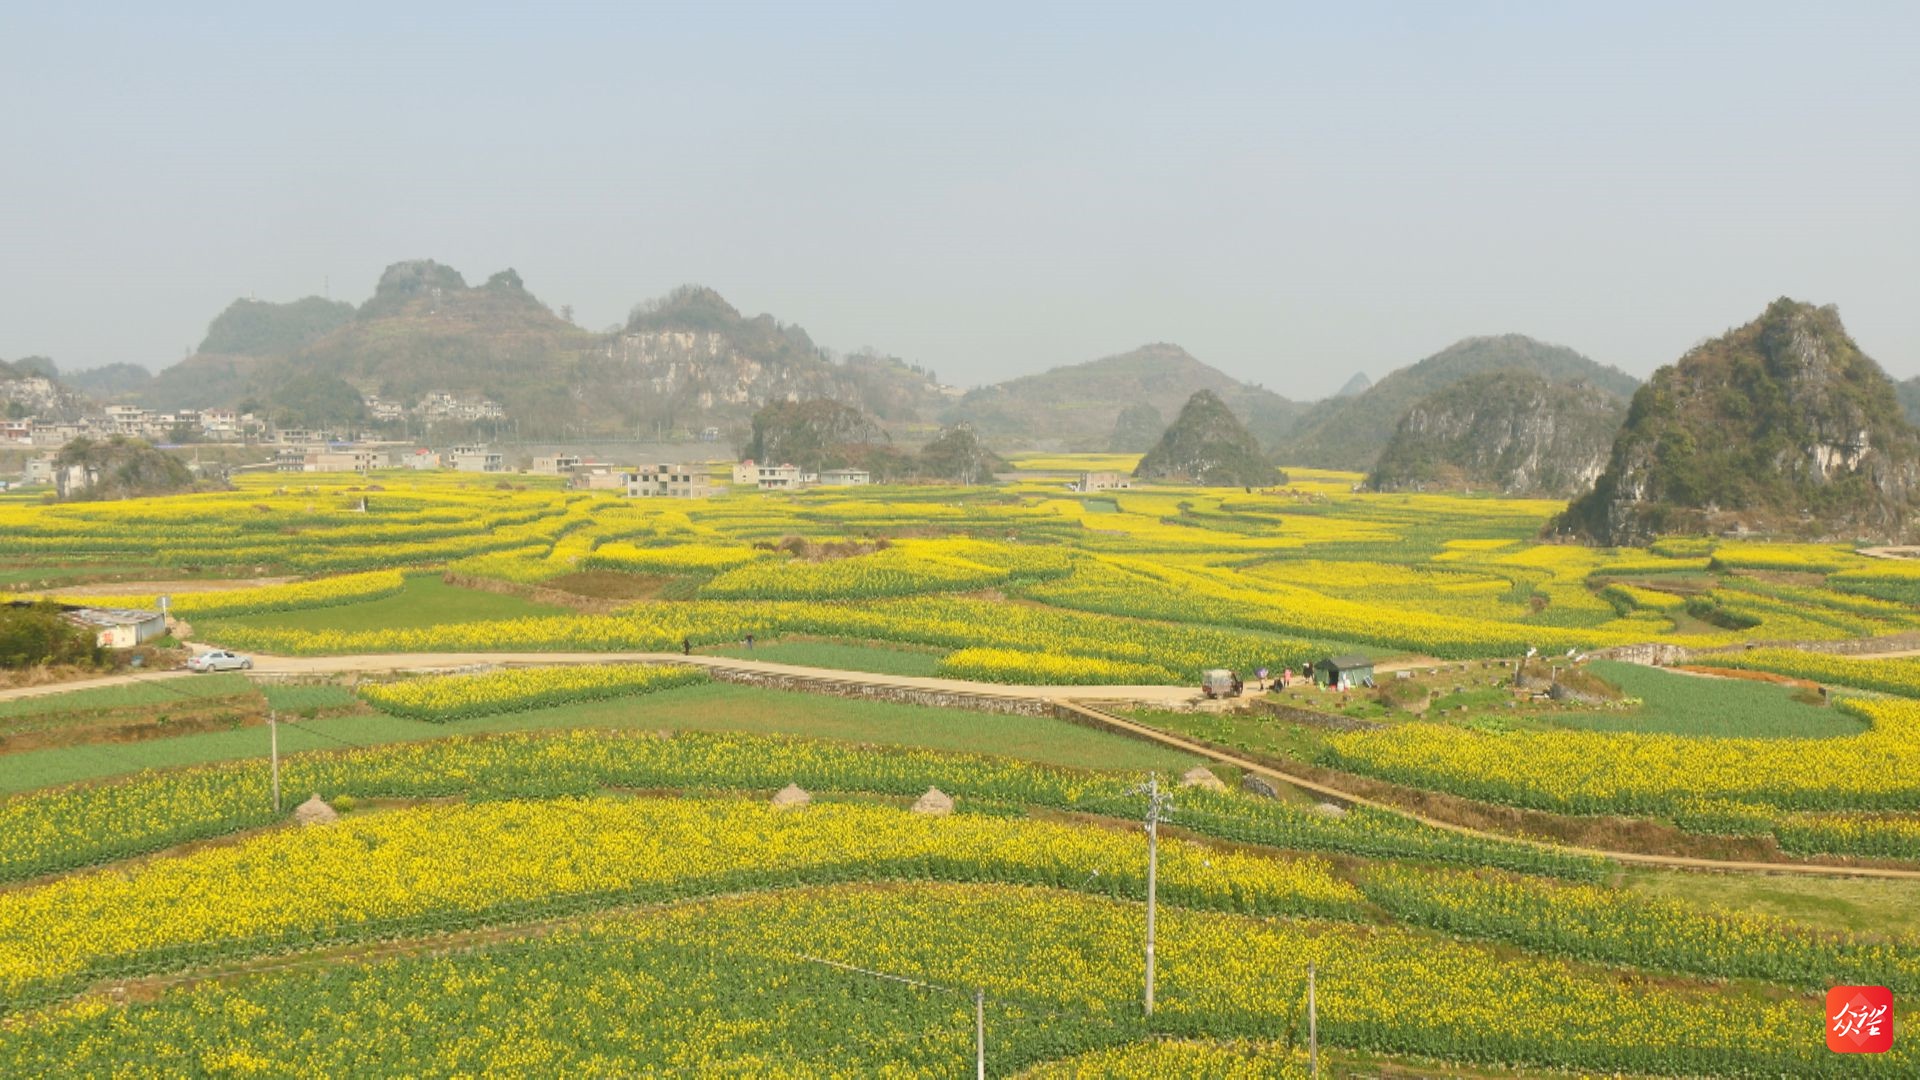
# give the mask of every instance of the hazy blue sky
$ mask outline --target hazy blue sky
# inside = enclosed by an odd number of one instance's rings
[[[683,5],[461,4],[24,5],[0,9],[0,356],[46,353],[70,369],[123,360],[170,364],[234,296],[365,298],[387,262],[431,256],[477,280],[511,264],[540,297],[596,328],[683,281],[710,283],[749,313],[768,311],[842,351],[870,344],[969,384],[1163,341],[1294,397],[1323,395],[1361,368],[1376,377],[1471,333],[1528,332],[1643,375],[1703,338],[1750,319],[1777,294],[1838,305],[1860,344],[1899,377],[1920,367],[1920,4],[1745,3],[1721,4],[997,5]]]

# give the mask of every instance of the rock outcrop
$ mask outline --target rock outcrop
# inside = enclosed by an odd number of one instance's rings
[[[1699,346],[1658,373],[1637,392],[1595,488],[1570,506],[1551,528],[1608,544],[1641,544],[1663,533],[1739,530],[1810,538],[1907,542],[1916,536],[1916,500],[1920,498],[1920,434],[1905,420],[1892,381],[1849,338],[1835,310],[1781,298],[1755,321]]]
[[[1374,491],[1493,489],[1509,494],[1567,497],[1590,489],[1605,467],[1615,435],[1627,411],[1625,398],[1585,382],[1559,383],[1526,371],[1495,371],[1469,377],[1424,398],[1403,417],[1367,482]]]

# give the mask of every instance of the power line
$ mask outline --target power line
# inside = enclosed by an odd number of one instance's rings
[[[966,997],[971,996],[967,991],[905,976],[870,969],[851,964],[795,952],[794,958],[807,962],[904,984],[926,990]]]

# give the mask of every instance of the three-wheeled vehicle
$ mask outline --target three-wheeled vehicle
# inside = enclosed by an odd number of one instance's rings
[[[1206,698],[1213,699],[1236,697],[1240,695],[1243,683],[1234,671],[1226,669],[1209,669],[1203,673],[1201,690]]]

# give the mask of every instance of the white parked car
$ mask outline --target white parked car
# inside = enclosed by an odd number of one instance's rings
[[[253,665],[251,657],[223,650],[214,650],[194,656],[187,661],[187,668],[197,672],[212,672],[251,669]]]

